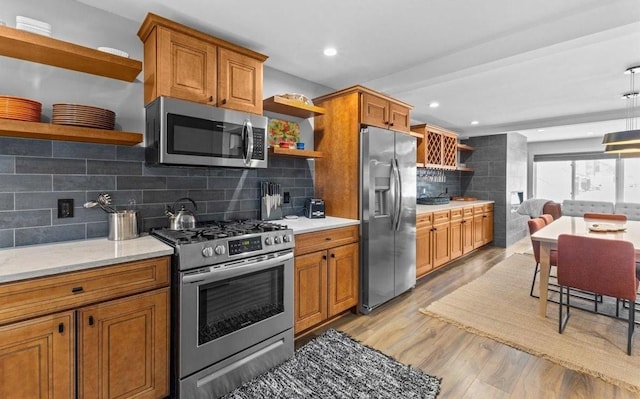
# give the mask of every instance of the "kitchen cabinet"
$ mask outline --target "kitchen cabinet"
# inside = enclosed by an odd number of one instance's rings
[[[360,171],[359,142],[361,125],[369,123],[374,125],[365,117],[367,113],[362,109],[366,98],[381,98],[410,110],[411,106],[361,86],[354,86],[346,89],[313,99],[314,104],[325,109],[327,113],[314,117],[314,136],[315,150],[323,153],[323,157],[315,161],[315,196],[325,199],[326,213],[333,216],[354,219],[360,219],[359,208],[359,175]],[[393,130],[404,131],[395,123],[389,128]]]
[[[484,205],[474,206],[473,228],[474,232],[474,248],[477,248],[493,241],[493,218],[494,214],[493,209],[493,204],[486,204]]]
[[[296,235],[294,291],[294,333],[297,335],[336,317],[353,308],[357,305],[359,296],[358,286],[359,282],[359,259],[358,226],[346,227]]]
[[[133,82],[142,69],[142,62],[111,54],[52,38],[8,27],[0,26],[0,55],[92,74],[115,79]],[[141,133],[116,131],[70,126],[56,125],[48,123],[17,121],[19,120],[0,120],[0,136],[40,139],[98,143],[122,145],[134,145],[142,142],[143,138]]]
[[[154,14],[149,13],[141,25],[137,35],[144,43],[144,101],[146,105],[159,96],[168,96],[261,115],[263,111],[263,64],[267,57],[261,54],[209,35]]]
[[[417,157],[416,162],[424,167],[442,169],[455,170],[457,166],[457,153],[458,149],[457,134],[437,126],[429,124],[411,125],[411,131],[418,134],[417,147]]]
[[[410,113],[411,107],[388,97],[369,91],[363,91],[361,97],[362,106],[361,107],[362,113],[361,118],[363,124],[369,125],[406,133],[410,132]]]
[[[420,214],[416,216],[416,276],[419,277],[427,273],[433,269],[432,240],[433,242],[432,219],[432,213],[427,213],[425,214]]]
[[[450,225],[451,233],[451,260],[455,259],[473,250],[474,249],[473,242],[474,238],[473,233],[473,207],[468,207],[464,208],[451,209],[451,221]]]
[[[11,386],[23,387],[14,392],[0,396],[10,398],[47,396],[49,392],[55,392],[54,397],[74,397],[76,382],[78,388],[77,397],[162,398],[168,396],[169,302],[169,256],[50,276],[6,283],[0,286],[0,342],[11,342],[0,349],[6,355],[1,357],[2,370],[21,370],[12,378]],[[38,395],[23,394],[25,389],[37,389],[47,394]]]
[[[450,210],[444,210],[431,213],[417,215],[416,244],[416,277],[418,278],[432,270],[440,267],[449,262],[452,258]]]

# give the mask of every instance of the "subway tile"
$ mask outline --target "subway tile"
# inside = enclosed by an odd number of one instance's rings
[[[166,177],[156,176],[117,176],[117,190],[136,190],[157,189],[167,189]]]
[[[116,186],[115,182],[116,178],[115,176],[88,176],[66,175],[53,175],[53,191],[66,191],[89,190],[96,190],[105,191],[114,190]]]
[[[197,177],[166,177],[166,185],[167,189],[203,189],[207,188],[207,177],[195,176]]]
[[[20,174],[86,174],[86,161],[78,159],[50,158],[28,157],[16,157],[15,162],[15,173]]]
[[[87,174],[92,175],[142,175],[142,163],[138,162],[116,161],[105,161],[87,160]]]
[[[70,218],[57,218],[57,210],[54,210],[52,214],[52,225],[60,225],[73,224],[95,222],[106,222],[108,219],[107,213],[99,207],[90,208],[76,207],[74,209],[74,216]]]
[[[258,199],[260,195],[259,189],[245,189],[241,190],[225,190],[225,200],[235,200],[254,199]]]
[[[207,177],[207,188],[212,189],[234,189],[242,186],[238,179],[229,178],[211,177]]]
[[[108,222],[99,222],[95,223],[87,223],[86,228],[86,235],[88,239],[91,238],[108,237],[109,228],[108,226]]]
[[[0,155],[32,156],[50,157],[52,154],[52,142],[47,140],[24,139],[7,137],[0,137]]]
[[[17,228],[39,226],[46,226],[51,225],[51,210],[34,210],[30,211],[6,211],[0,212],[0,225],[4,228]]]
[[[15,204],[17,210],[38,209],[57,209],[57,203],[58,199],[74,199],[74,207],[82,207],[85,201],[85,195],[84,191],[71,191],[69,192],[63,191],[61,192],[40,192],[16,193],[15,196],[16,201]]]
[[[52,142],[53,148],[53,156],[57,158],[69,158],[92,159],[115,160],[116,156],[116,146],[113,145],[85,143],[58,141]]]
[[[0,193],[0,211],[13,210],[14,210],[14,196],[17,194],[11,193]]]
[[[238,201],[207,201],[206,204],[206,213],[222,213],[239,210],[239,205]]]
[[[139,146],[116,146],[116,159],[123,161],[132,161],[145,162],[145,147]]]
[[[74,225],[67,225],[46,227],[18,229],[15,230],[15,245],[18,246],[38,244],[57,242],[75,240],[80,240],[85,238],[85,224],[76,224]]]
[[[51,175],[0,175],[0,192],[17,192],[40,191],[51,191],[52,187],[52,179]]]
[[[0,248],[6,248],[13,247],[14,245],[14,230],[10,229],[12,230],[0,230]]]
[[[224,200],[225,196],[225,190],[189,190],[187,196],[197,201],[205,201],[220,200]]]
[[[97,199],[98,195],[103,192],[108,193],[111,197],[111,205],[120,209],[126,208],[129,204],[129,200],[134,200],[136,205],[143,203],[143,196],[142,191],[138,190],[116,190],[110,191],[87,191],[86,194],[87,200],[93,200]]]
[[[12,156],[0,156],[0,173],[14,173],[15,171],[15,158]]]
[[[189,176],[190,172],[190,168],[186,167],[176,167],[162,166],[144,165],[143,163],[143,175],[146,176]]]
[[[143,190],[143,202],[146,204],[160,203],[163,204],[170,204],[181,198],[189,197],[195,200],[202,200],[205,198],[195,198],[189,195],[189,190]]]

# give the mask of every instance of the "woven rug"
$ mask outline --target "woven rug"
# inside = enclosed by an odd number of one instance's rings
[[[538,300],[529,296],[531,277],[535,261],[531,255],[515,254],[488,270],[484,275],[424,308],[419,309],[423,313],[451,323],[475,334],[491,338],[497,341],[531,354],[544,358],[568,368],[589,374],[634,392],[640,392],[640,331],[635,331],[632,356],[626,355],[627,322],[575,309],[571,309],[571,317],[563,334],[558,334],[558,304],[548,303],[547,318],[538,316]]]
[[[439,393],[440,379],[426,374],[420,370],[407,366],[372,348],[363,345],[341,332],[331,329],[300,348],[291,359],[248,382],[225,396],[224,399],[303,398],[418,398],[433,399]]]

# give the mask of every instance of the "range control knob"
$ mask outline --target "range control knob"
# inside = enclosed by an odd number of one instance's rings
[[[275,243],[277,244],[281,244],[282,242],[282,237],[278,236],[277,235],[274,239]]]
[[[211,247],[204,247],[202,250],[202,255],[205,257],[209,257],[213,256],[214,252],[213,248]]]
[[[272,245],[273,243],[273,241],[271,237],[266,237],[265,240],[265,244],[268,245]]]
[[[224,246],[222,245],[217,245],[215,248],[215,253],[218,255],[224,255],[226,252],[226,250]]]
[[[291,236],[289,235],[284,235],[283,237],[283,241],[286,242],[286,243],[291,242]]]

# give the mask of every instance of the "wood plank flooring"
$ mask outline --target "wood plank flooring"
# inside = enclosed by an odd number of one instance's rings
[[[354,338],[391,356],[402,362],[421,369],[427,373],[442,378],[441,391],[437,399],[452,398],[515,398],[519,399],[560,398],[605,398],[609,399],[636,398],[640,396],[596,378],[564,368],[548,361],[491,340],[467,332],[447,323],[423,315],[417,310],[473,280],[513,253],[523,252],[531,247],[528,237],[506,249],[490,246],[483,248],[420,280],[415,289],[387,303],[366,316],[350,314],[296,341],[297,347],[330,327],[346,332]]]

